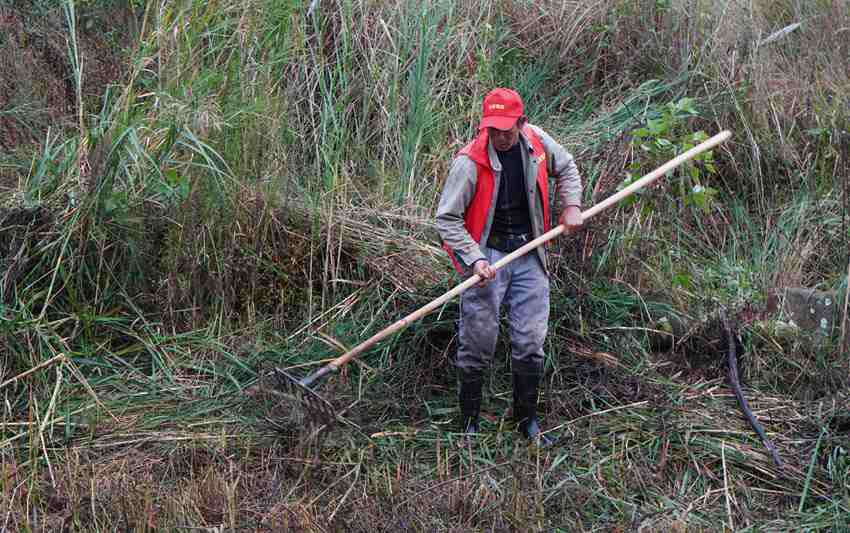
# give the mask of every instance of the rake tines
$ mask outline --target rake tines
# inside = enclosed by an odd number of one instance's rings
[[[274,368],[273,371],[277,379],[278,385],[288,393],[299,401],[305,412],[305,420],[308,424],[315,425],[323,424],[329,427],[337,418],[337,414],[332,404],[308,386],[308,383],[293,376],[280,368]]]

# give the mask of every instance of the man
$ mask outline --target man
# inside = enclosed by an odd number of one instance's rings
[[[538,389],[543,370],[543,345],[548,326],[549,306],[549,284],[546,253],[542,246],[496,271],[491,264],[549,230],[549,175],[554,176],[562,211],[559,221],[571,233],[581,226],[581,180],[572,156],[540,128],[526,123],[521,96],[511,89],[496,88],[485,96],[478,136],[456,155],[444,186],[437,212],[437,228],[457,270],[464,276],[480,275],[481,283],[462,294],[460,304],[459,344],[456,363],[459,377],[459,397],[462,430],[469,438],[478,432],[483,373],[492,359],[498,337],[500,305],[505,304],[508,313],[511,348],[514,400],[513,411],[519,433],[543,446],[551,444],[551,440],[542,434],[537,416]]]

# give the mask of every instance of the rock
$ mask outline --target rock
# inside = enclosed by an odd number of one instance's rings
[[[772,289],[768,297],[768,312],[776,315],[777,320],[790,328],[794,328],[826,338],[830,336],[840,328],[840,314],[842,298],[834,291],[822,291],[806,288],[789,288]]]
[[[689,326],[686,320],[682,317],[671,314],[662,316],[652,322],[648,332],[649,341],[651,350],[655,352],[667,351],[673,348],[676,341],[684,335]]]

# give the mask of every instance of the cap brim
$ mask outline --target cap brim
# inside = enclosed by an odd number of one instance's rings
[[[489,116],[482,119],[479,125],[479,129],[489,128],[490,127],[501,130],[509,130],[516,124],[520,116],[515,117],[499,116]]]

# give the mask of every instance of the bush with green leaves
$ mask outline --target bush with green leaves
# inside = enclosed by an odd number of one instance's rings
[[[660,107],[654,117],[648,119],[644,125],[631,131],[631,149],[636,154],[627,167],[628,171],[619,189],[622,189],[639,179],[644,171],[659,166],[708,139],[708,134],[704,130],[692,131],[691,127],[692,119],[700,117],[692,98],[685,97],[673,102],[669,102]],[[704,184],[706,176],[716,173],[712,149],[699,154],[676,170],[673,188],[676,201],[707,212],[718,191]],[[648,211],[653,208],[652,201],[643,204],[643,208]],[[639,196],[634,196],[628,200],[632,205],[638,201]]]

